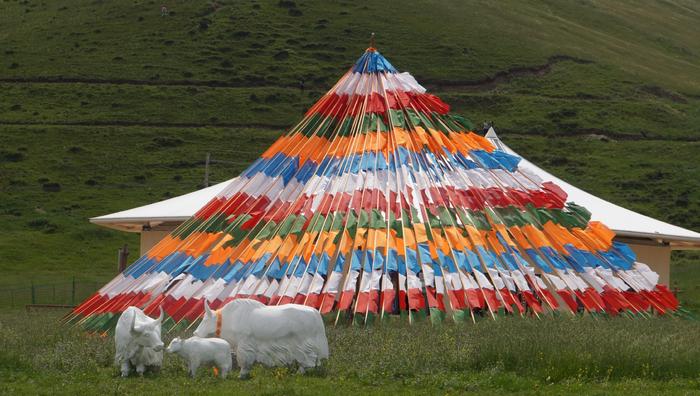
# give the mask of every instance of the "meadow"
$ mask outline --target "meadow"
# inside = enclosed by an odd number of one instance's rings
[[[183,362],[167,357],[161,375],[121,380],[112,364],[113,341],[59,326],[57,312],[25,313],[12,305],[2,290],[71,281],[103,284],[114,276],[116,249],[126,243],[136,252],[139,236],[96,227],[86,219],[187,193],[203,186],[205,155],[212,154],[210,181],[216,183],[236,176],[304,113],[359,57],[375,31],[379,50],[401,71],[409,71],[423,84],[478,127],[491,121],[504,143],[556,176],[616,204],[686,228],[700,230],[700,31],[697,22],[700,6],[691,0],[649,1],[642,7],[635,1],[399,1],[170,1],[168,15],[160,16],[160,1],[16,0],[0,2],[0,336],[0,393],[17,394],[135,393],[144,394],[253,393],[258,394],[399,393],[468,393],[619,394],[700,393],[699,322],[674,318],[630,319],[550,318],[537,321],[508,318],[439,326],[385,322],[371,328],[328,327],[332,355],[325,368],[301,378],[288,369],[255,369],[251,381],[219,381],[203,371],[195,381],[186,378]],[[671,281],[685,309],[700,313],[700,253],[673,252]]]
[[[113,363],[113,340],[60,326],[55,322],[61,315],[41,313],[23,314],[5,310],[0,315],[0,374],[4,379],[0,393],[15,394],[287,394],[423,394],[427,393],[460,394],[476,392],[486,394],[518,393],[549,394],[688,394],[700,392],[700,347],[697,342],[699,322],[667,318],[642,320],[557,317],[540,320],[515,317],[500,317],[495,321],[487,319],[467,324],[445,323],[438,328],[424,321],[409,326],[403,321],[384,321],[372,328],[327,326],[331,357],[322,367],[300,376],[293,367],[272,368],[256,367],[250,380],[243,381],[233,377],[223,380],[214,377],[210,370],[202,368],[195,379],[189,379],[184,363],[178,357],[166,355],[160,372],[122,379]],[[165,344],[177,334],[164,334]]]

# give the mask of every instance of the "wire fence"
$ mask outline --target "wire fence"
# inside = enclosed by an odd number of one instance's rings
[[[102,286],[102,283],[94,281],[73,280],[69,281],[47,284],[34,284],[24,287],[0,289],[0,306],[9,307],[23,307],[29,305],[69,305],[73,306],[81,302],[90,296]]]

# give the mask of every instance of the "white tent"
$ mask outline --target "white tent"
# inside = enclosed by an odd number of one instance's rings
[[[552,181],[568,194],[568,200],[584,207],[592,213],[592,219],[601,221],[615,232],[618,240],[628,243],[638,256],[638,260],[649,264],[661,277],[661,282],[668,284],[670,273],[670,250],[693,249],[700,249],[700,233],[669,224],[629,210],[604,200],[586,192],[554,176],[530,162],[512,150],[499,139],[494,130],[490,129],[486,137],[500,149],[523,158],[519,166],[527,168],[545,181]],[[192,215],[235,179],[227,181],[187,194],[151,204],[107,215],[91,218],[90,222],[103,226],[124,231],[141,233],[141,253],[143,254],[168,233]]]

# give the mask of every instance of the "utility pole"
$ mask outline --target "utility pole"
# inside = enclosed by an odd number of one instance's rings
[[[210,153],[208,152],[206,153],[205,162],[205,170],[204,183],[204,187],[208,187],[209,185],[209,171],[210,157]]]

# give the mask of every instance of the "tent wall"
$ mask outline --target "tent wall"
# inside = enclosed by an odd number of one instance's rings
[[[659,274],[660,278],[659,283],[669,285],[670,283],[670,265],[671,247],[668,245],[653,245],[630,242],[626,241],[632,249],[637,255],[637,261],[647,264],[651,269]]]
[[[149,231],[142,231],[140,234],[140,255],[142,256],[147,252],[157,243],[173,230],[151,230]]]

